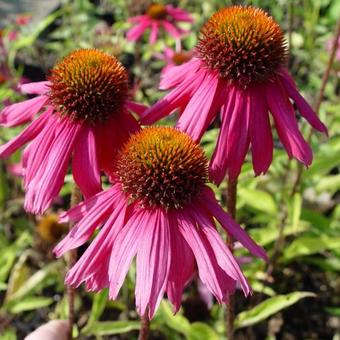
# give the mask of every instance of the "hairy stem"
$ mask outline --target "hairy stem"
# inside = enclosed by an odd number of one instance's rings
[[[67,286],[67,293],[68,311],[69,333],[68,337],[69,339],[73,339],[72,334],[73,324],[74,326],[75,320],[74,304],[75,296],[75,289],[68,285]],[[73,207],[82,201],[82,195],[79,188],[75,183],[71,194],[70,208],[71,207],[72,208]],[[67,262],[68,266],[69,269],[73,267],[77,260],[77,251],[78,250],[74,249],[68,252]],[[71,229],[73,225],[71,222],[68,227]]]
[[[150,325],[150,321],[148,315],[148,311],[147,309],[145,313],[141,318],[141,326],[139,334],[138,340],[147,340],[149,337]]]
[[[228,214],[229,213],[234,219],[236,215],[237,188],[237,183],[238,183],[237,179],[232,179],[228,178],[227,185],[227,190],[225,199],[226,201]],[[234,295],[230,295],[228,303],[226,306],[226,334],[228,340],[234,340],[234,317],[235,317],[234,313],[235,299]],[[227,244],[232,253],[233,251],[233,240],[232,236],[228,234],[227,237]]]

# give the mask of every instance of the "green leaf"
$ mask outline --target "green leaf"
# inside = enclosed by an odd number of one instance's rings
[[[33,310],[49,306],[51,304],[54,302],[53,298],[43,297],[36,297],[30,296],[32,297],[23,298],[25,299],[16,300],[6,306],[9,312],[15,314],[20,313],[26,311]]]
[[[140,326],[140,321],[95,321],[84,330],[83,329],[81,333],[87,336],[99,336],[119,334],[127,333],[135,330],[139,330]]]
[[[35,273],[13,294],[12,294],[8,300],[8,302],[16,299],[20,299],[29,294],[35,291],[39,285],[40,284],[53,272],[57,270],[60,266],[60,262],[54,262],[46,266]]]
[[[105,309],[108,298],[108,291],[109,290],[105,289],[100,292],[96,294],[94,294],[92,306],[90,316],[86,326],[84,327],[83,332],[87,333],[87,330],[91,328],[91,326],[94,322],[98,321],[104,310]]]
[[[325,235],[321,235],[319,236],[302,236],[296,239],[287,247],[285,249],[283,256],[283,261],[289,261],[297,257],[310,255],[322,252],[322,251],[335,249],[340,247],[340,237],[333,237]]]
[[[184,334],[188,334],[188,333],[190,329],[190,323],[184,316],[179,313],[178,312],[175,316],[170,305],[167,301],[163,300],[160,305],[159,309],[156,316],[158,322],[164,323],[170,328],[180,333]]]
[[[238,194],[240,198],[244,203],[257,210],[262,211],[266,213],[274,215],[277,214],[277,208],[276,204],[274,200],[270,194],[264,191],[253,189],[245,189],[243,188],[238,190]]]
[[[235,320],[235,328],[239,329],[240,328],[247,327],[258,323],[266,319],[272,315],[296,303],[301,299],[308,297],[315,297],[316,295],[310,292],[295,292],[285,295],[279,295],[270,298],[266,300],[249,310],[238,314]]]
[[[1,340],[16,340],[17,338],[15,329],[11,328],[7,328],[1,335]]]
[[[327,310],[326,311],[330,314],[334,316],[340,317],[340,307],[329,307],[325,309]]]
[[[204,323],[200,322],[195,322],[190,325],[190,329],[186,336],[188,340],[200,340],[204,339],[215,340],[219,340],[219,337],[215,330],[208,325]]]

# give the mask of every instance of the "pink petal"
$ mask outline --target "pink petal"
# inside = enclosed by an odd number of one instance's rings
[[[39,117],[35,120],[18,135],[7,143],[0,146],[0,157],[5,158],[9,157],[13,153],[18,149],[28,142],[36,137],[43,129],[48,120],[49,116],[46,112]]]
[[[225,176],[227,171],[228,161],[229,135],[230,124],[234,110],[238,109],[235,107],[236,101],[236,91],[235,87],[230,87],[230,93],[226,95],[225,101],[227,103],[223,105],[221,113],[221,126],[216,146],[210,162],[210,166],[209,170],[210,178],[218,185],[222,182]]]
[[[311,148],[304,139],[298,128],[298,125],[295,116],[294,110],[285,92],[280,83],[271,83],[266,86],[266,97],[269,108],[274,118],[275,123],[280,139],[288,153],[289,157],[294,157],[307,166],[311,164],[313,156]]]
[[[193,20],[190,14],[186,11],[180,8],[176,8],[171,5],[166,5],[167,11],[171,17],[172,16],[176,21],[190,22],[193,22]]]
[[[177,108],[186,105],[189,100],[189,97],[191,93],[193,85],[189,86],[187,84],[183,84],[168,94],[144,112],[140,119],[141,124],[146,125],[150,125],[171,113]]]
[[[260,246],[255,243],[250,237],[245,230],[232,219],[220,206],[216,200],[213,191],[209,188],[207,186],[202,195],[201,201],[202,209],[206,208],[210,213],[213,216],[218,220],[221,225],[231,236],[237,240],[252,253],[252,254],[265,260],[267,260],[267,256],[265,250]]]
[[[151,219],[149,211],[145,210],[141,210],[133,214],[128,221],[115,240],[110,259],[110,280],[109,295],[111,300],[116,298],[125,278],[133,258],[137,252],[140,242],[142,238],[145,226],[149,224]]]
[[[146,29],[150,26],[150,22],[148,21],[144,21],[138,24],[134,27],[127,31],[127,40],[132,41],[136,41],[142,36]]]
[[[51,83],[48,81],[40,81],[42,82],[37,82],[27,83],[19,85],[19,88],[22,93],[29,94],[34,94],[41,95],[45,94],[49,91],[49,87]]]
[[[139,15],[137,16],[136,16],[128,18],[128,22],[133,23],[141,22],[146,21],[150,20],[148,19],[150,18],[146,15]]]
[[[73,149],[74,142],[82,126],[66,120],[62,121],[59,121],[55,135],[55,139],[47,153],[44,155],[40,155],[45,158],[38,171],[35,175],[31,182],[27,184],[25,200],[25,208],[28,212],[37,213],[35,214],[43,213],[48,208],[52,201],[58,194],[64,183],[64,179]]]
[[[152,44],[154,44],[156,42],[159,29],[159,23],[156,21],[152,21],[151,24],[151,31],[149,39],[149,43]]]
[[[194,79],[195,75],[194,74],[200,70],[202,62],[198,58],[193,58],[185,63],[181,65],[174,67],[165,74],[161,79],[160,85],[160,89],[166,90],[174,87],[181,84],[184,81],[188,79],[188,82],[190,82]]]
[[[32,120],[37,113],[41,110],[48,100],[48,97],[44,96],[38,96],[38,97],[27,100],[20,103],[13,104],[4,108],[0,113],[0,125],[6,127],[12,127],[24,124]]]
[[[289,97],[293,99],[299,111],[304,118],[311,124],[313,128],[321,132],[328,133],[327,128],[320,120],[316,114],[310,106],[306,101],[301,95],[297,89],[293,80],[285,69],[281,74],[280,78],[287,93]]]
[[[153,317],[159,305],[165,290],[170,267],[170,233],[169,222],[167,216],[160,208],[150,215],[150,222],[144,225],[142,238],[137,253],[136,269],[137,273],[135,293],[137,310],[140,315],[144,315],[148,306],[148,314],[150,319]]]
[[[71,268],[66,277],[66,282],[70,285],[75,286],[79,286],[82,282],[86,281],[88,285],[91,289],[100,288],[104,288],[103,285],[109,286],[109,275],[111,268],[109,265],[110,261],[110,255],[113,245],[118,233],[122,230],[125,222],[126,212],[127,207],[126,202],[122,201],[119,205],[119,209],[115,209],[98,234],[76,264]]]
[[[251,145],[253,167],[256,175],[267,172],[268,169],[272,161],[273,149],[273,141],[269,117],[268,108],[265,100],[263,97],[263,88],[259,89],[255,87],[250,90],[251,98],[251,108],[249,132]]]
[[[162,20],[162,24],[166,32],[168,32],[172,37],[176,39],[176,38],[180,38],[182,34],[182,31],[175,26],[171,23],[165,20]]]
[[[201,82],[197,87],[197,88],[179,119],[176,126],[181,130],[189,134],[195,141],[199,141],[211,122],[213,120],[222,104],[220,98],[220,94],[225,92],[223,87],[216,76],[205,72],[205,75]],[[197,73],[198,76],[201,73]]]
[[[104,124],[100,125],[94,127],[95,136],[97,151],[97,155],[100,165],[100,169],[109,172],[111,171],[114,163],[114,158],[122,145],[127,141],[131,134],[139,130],[140,126],[136,120],[129,112],[124,112],[112,118]]]
[[[211,246],[216,258],[218,265],[225,271],[227,275],[234,279],[235,281],[239,282],[246,296],[251,292],[249,285],[240,268],[235,258],[212,224],[212,222],[206,217],[200,211],[194,207],[192,207],[192,213],[199,226],[199,234],[200,232],[204,233]]]
[[[107,194],[105,195],[106,199],[98,202],[89,209],[87,213],[71,230],[64,238],[54,249],[53,251],[57,257],[61,256],[66,252],[72,249],[74,249],[82,245],[90,239],[96,228],[97,228],[107,219],[114,209],[114,205],[116,205],[117,210],[121,210],[117,207],[121,208],[121,201],[126,205],[126,200],[121,200],[118,203],[117,194],[111,188]],[[121,198],[121,195],[118,196]]]
[[[61,213],[59,216],[59,223],[77,222],[84,218],[89,212],[97,206],[106,204],[107,201],[110,201],[110,198],[116,199],[118,194],[120,197],[120,184],[117,184],[105,191],[101,191],[92,197],[80,203],[66,212]]]
[[[96,150],[96,143],[95,136],[93,130],[90,126],[84,126],[80,132],[76,141],[74,148],[74,154],[72,164],[72,170],[74,179],[83,194],[86,198],[90,197],[94,195],[102,190],[101,183],[101,179],[99,167]]]
[[[45,156],[52,144],[54,140],[55,136],[55,132],[57,128],[58,122],[53,113],[54,108],[50,107],[44,114],[47,119],[41,131],[33,140],[23,151],[22,161],[24,170],[24,188],[26,189],[28,184],[32,181],[41,167],[41,163],[45,161]]]
[[[148,107],[145,105],[132,101],[127,101],[126,104],[125,103],[127,109],[139,115],[140,117],[145,112]]]
[[[227,286],[230,286],[231,280],[226,280],[227,278],[223,276],[223,272],[216,262],[216,258],[209,244],[202,233],[199,233],[199,230],[188,217],[182,215],[180,220],[178,218],[178,229],[192,250],[196,260],[198,268],[199,276],[202,281],[215,296],[220,303],[226,301],[227,297]]]
[[[171,265],[170,265],[168,281],[166,290],[167,292],[168,298],[174,306],[174,314],[178,311],[181,305],[182,294],[185,286],[193,276],[195,268],[194,257],[192,252],[190,248],[186,242],[183,238],[180,233],[177,232],[177,217],[172,217],[170,213],[168,214],[171,216],[170,223],[170,229],[172,232],[170,233],[171,239]]]

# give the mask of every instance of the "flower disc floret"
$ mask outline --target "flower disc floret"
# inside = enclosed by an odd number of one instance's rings
[[[88,121],[92,123],[104,122],[111,116],[120,112],[128,95],[128,78],[127,71],[116,58],[98,50],[92,49],[82,49],[71,53],[57,64],[51,71],[51,75],[49,79],[51,83],[49,96],[52,104],[61,115],[66,116],[75,121]]]
[[[117,164],[117,174],[124,191],[128,193],[132,199],[140,201],[142,206],[149,207],[158,207],[179,209],[189,203],[200,194],[208,177],[208,162],[201,147],[192,140],[190,136],[173,128],[167,127],[151,127],[143,130],[132,136],[123,149]]]
[[[159,4],[154,3],[149,6],[147,10],[147,15],[153,19],[156,20],[163,20],[167,18],[168,13],[165,5]]]
[[[231,6],[220,10],[211,17],[202,28],[200,40],[197,47],[198,55],[206,64],[210,68],[219,72],[220,77],[226,79],[231,82],[245,88],[252,84],[261,83],[271,78],[282,65],[285,64],[287,57],[287,50],[284,35],[280,27],[271,16],[261,9],[248,6]]]

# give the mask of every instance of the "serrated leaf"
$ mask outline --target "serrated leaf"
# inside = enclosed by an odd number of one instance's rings
[[[307,297],[315,297],[316,295],[310,292],[295,292],[285,295],[279,295],[270,298],[264,301],[251,309],[247,311],[242,312],[238,314],[235,320],[235,328],[237,329],[250,326],[262,321],[274,314],[294,304],[300,300]]]

